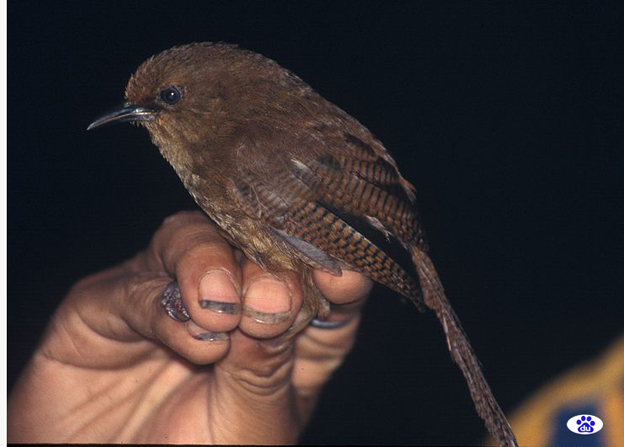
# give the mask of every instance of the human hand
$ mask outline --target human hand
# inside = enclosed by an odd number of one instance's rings
[[[354,344],[360,305],[372,287],[370,279],[346,270],[340,278],[315,270],[314,279],[322,294],[343,311],[333,318],[346,318],[350,321],[340,328],[329,330],[309,326],[295,336],[285,336],[301,310],[301,289],[294,275],[282,275],[280,281],[232,249],[203,214],[185,211],[167,219],[154,237],[148,249],[123,264],[91,276],[77,283],[54,315],[43,340],[12,393],[8,409],[8,442],[90,442],[267,444],[294,443],[310,417],[320,390]],[[192,319],[184,323],[171,320],[159,303],[164,290],[174,277],[178,282],[184,304]]]

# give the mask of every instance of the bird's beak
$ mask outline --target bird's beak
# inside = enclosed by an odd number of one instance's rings
[[[106,125],[125,122],[146,121],[151,121],[155,120],[156,109],[151,108],[137,105],[126,102],[120,106],[102,115],[93,121],[87,128],[87,130],[95,129]]]

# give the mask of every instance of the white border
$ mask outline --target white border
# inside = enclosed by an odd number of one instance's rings
[[[7,398],[7,279],[7,95],[0,95],[0,176],[0,201],[1,205],[0,230],[0,247],[2,254],[0,261],[0,301],[1,305],[0,312],[0,338],[0,344],[2,352],[2,365],[1,372],[3,384],[1,388],[1,397],[4,404],[1,409],[0,436],[0,443],[6,446],[7,432],[6,420]],[[8,90],[7,81],[7,2],[3,2],[3,6],[0,9],[0,42],[0,68],[1,84],[5,92]]]

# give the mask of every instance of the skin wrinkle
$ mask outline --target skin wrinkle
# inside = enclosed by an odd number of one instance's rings
[[[103,406],[99,411],[93,412],[91,417],[87,419],[80,425],[75,428],[73,432],[66,437],[66,442],[77,442],[84,437],[84,432],[89,432],[88,428],[96,424],[100,424],[102,420],[101,415],[111,415],[110,410],[114,407],[116,411],[112,412],[116,416],[121,414],[119,401],[115,402],[111,402],[108,406]],[[86,410],[91,406],[92,398],[97,397],[97,395],[90,395],[84,400],[82,405],[78,407],[84,411],[79,413],[89,414]],[[64,419],[70,422],[81,420],[76,417],[76,412],[71,412],[66,415]],[[107,389],[103,390],[99,395],[120,385],[114,383]]]
[[[342,351],[346,348],[342,346],[336,346],[335,343],[329,342],[331,341],[323,340],[323,336],[315,336],[311,333],[306,340],[302,341],[302,343],[305,342],[312,343],[322,348],[319,352],[318,356],[314,357],[314,360],[321,360],[327,358],[333,358],[338,352]],[[353,339],[348,347],[350,348],[355,342],[355,339]],[[356,322],[350,322],[350,324],[356,324]]]
[[[62,343],[65,348],[69,343],[74,349],[80,358],[87,359],[91,358],[89,345],[96,345],[97,341],[91,340],[92,335],[103,339],[110,343],[119,342],[106,336],[95,329],[93,325],[89,324],[80,307],[75,305],[75,301],[71,301],[68,305],[68,311],[63,314],[67,317],[57,323],[52,325],[52,329],[56,332],[58,336],[67,341],[67,343]],[[92,369],[101,367],[102,366],[85,361],[82,365],[76,362],[71,363],[61,357],[68,357],[68,355],[59,353],[55,355],[52,351],[48,351],[50,357],[65,365]],[[123,345],[128,344],[124,340]],[[78,327],[74,326],[78,323]],[[84,344],[88,346],[81,346]]]
[[[256,375],[254,371],[244,370],[238,373],[233,373],[229,374],[232,379],[236,381],[241,387],[251,394],[265,397],[273,395],[281,390],[288,382],[289,375],[290,375],[294,366],[289,362],[280,366],[274,371],[274,375],[270,376]]]
[[[188,417],[195,418],[194,423],[185,429],[164,431],[164,435],[170,437],[171,442],[200,443],[212,443],[214,439],[206,438],[209,419],[208,402],[214,397],[210,387],[211,375],[206,373],[213,368],[198,367],[194,366],[193,372],[203,372],[195,375],[179,387],[175,394],[171,395],[169,401],[173,404],[163,410],[151,420],[146,421],[146,431],[150,429],[160,430],[162,423],[181,419],[185,421]],[[208,399],[193,400],[188,406],[186,401],[195,397],[198,393]]]
[[[110,281],[114,281],[119,284],[124,284],[123,288],[117,289],[110,293],[106,299],[96,301],[92,300],[86,301],[91,305],[86,308],[77,305],[82,296],[88,296],[94,286],[93,282],[80,282],[70,293],[71,300],[68,300],[69,309],[74,312],[68,312],[67,315],[75,314],[79,319],[81,323],[93,333],[112,341],[117,339],[113,335],[118,331],[113,330],[112,321],[107,319],[111,331],[105,333],[100,320],[94,321],[88,316],[96,309],[95,314],[104,313],[111,307],[116,307],[116,301],[121,297],[126,296],[128,289],[134,285],[138,285],[138,281],[124,281],[124,278],[134,278],[138,275],[123,271],[123,266],[119,266],[111,270],[105,277]],[[128,327],[124,332],[124,341],[127,341],[127,335],[132,332]],[[120,323],[123,319],[120,314],[118,315]]]
[[[277,440],[273,436],[272,441],[260,442],[264,444],[271,444],[294,443],[296,436],[289,432],[295,431],[293,416],[289,411],[279,410],[282,406],[279,402],[288,402],[290,388],[287,384],[272,391],[258,395],[253,392],[258,389],[250,390],[244,387],[219,387],[217,388],[230,390],[229,397],[218,400],[219,406],[230,405],[234,402],[246,402],[246,405],[235,405],[238,411],[254,413],[262,417],[256,418],[253,425],[245,426],[244,431],[235,424],[225,426],[232,429],[230,433],[231,439],[240,439],[233,443],[255,444],[259,442],[253,439],[267,439],[266,434],[276,431],[271,426],[278,420],[281,427],[290,433],[276,434]],[[263,399],[249,399],[247,395],[249,392]],[[236,419],[244,419],[244,415],[240,415]],[[237,384],[245,383],[237,380]],[[217,437],[215,442],[219,442]]]
[[[53,426],[59,429],[61,425],[72,426],[72,422],[82,420],[75,415],[89,414],[88,408],[98,406],[97,397],[109,394],[116,388],[123,385],[119,383],[113,382],[94,393],[91,393],[87,396],[73,408],[66,413],[59,421],[54,422]],[[61,430],[56,430],[67,435],[67,432],[73,432],[63,439],[66,441],[74,439],[79,439],[83,436],[76,433],[84,432],[94,421],[101,422],[100,416],[107,413],[115,415],[119,414],[118,405],[110,400],[110,404],[103,406],[100,411],[96,411],[95,415],[87,420],[82,424],[72,429],[68,428]],[[82,368],[73,367],[69,367],[78,372]],[[113,406],[118,410],[111,412],[110,410]],[[64,420],[67,423],[63,424]]]
[[[235,381],[245,388],[249,393],[257,395],[267,396],[279,389],[286,383],[292,371],[293,363],[290,359],[290,351],[294,348],[289,343],[283,352],[279,353],[277,358],[274,352],[270,362],[265,362],[260,369],[257,366],[253,369],[247,368],[243,365],[239,365],[239,371],[232,371],[223,367],[217,366],[217,370],[225,374],[224,379]],[[284,357],[288,361],[283,361]],[[217,373],[217,381],[219,376]]]
[[[163,394],[158,398],[154,398],[152,393],[149,402],[138,400],[136,407],[139,408],[143,407],[143,414],[156,414],[163,404],[165,404],[171,396],[175,394],[180,388],[184,386],[187,377],[191,377],[192,373],[191,368],[186,367],[189,371],[186,377],[181,377],[178,379],[179,383],[177,387],[172,387],[168,392]],[[157,389],[161,387],[158,381],[172,369],[179,369],[182,364],[169,364],[164,363],[162,368],[154,377],[151,384],[147,387],[144,388],[144,394],[149,394],[150,389]],[[128,439],[134,439],[143,426],[150,422],[150,418],[146,418],[142,423],[140,419],[142,415],[137,411],[135,414],[133,419],[137,420],[136,422],[132,421],[135,426],[132,435],[128,435]],[[130,418],[128,421],[128,427],[130,427]]]
[[[72,440],[83,442],[212,442],[248,444],[294,443],[315,399],[299,397],[298,387],[305,388],[308,379],[294,383],[294,368],[302,358],[318,358],[313,346],[306,350],[294,349],[293,333],[284,333],[284,339],[256,341],[240,328],[233,329],[234,342],[209,360],[210,366],[196,366],[183,359],[181,355],[205,361],[206,352],[214,352],[215,346],[196,341],[162,311],[157,302],[169,278],[167,275],[136,271],[141,261],[134,260],[92,276],[75,287],[58,310],[39,351],[45,353],[51,344],[66,348],[70,367],[38,356],[31,362],[27,376],[17,387],[9,406],[10,441],[67,441],[67,432]],[[145,332],[145,327],[155,327],[157,337],[173,346],[173,351],[151,338],[136,344],[134,331]],[[246,265],[247,276],[242,274],[243,265],[236,264],[244,285],[262,273],[257,266]],[[173,236],[170,232],[161,242],[172,251],[179,254],[181,237],[172,248]],[[223,246],[215,262],[237,256],[231,247]],[[117,332],[120,319],[128,332],[128,342],[117,340],[124,332]],[[185,275],[193,276],[202,269],[189,265]],[[351,278],[358,291],[364,277]],[[208,233],[214,231],[207,219],[203,218]],[[60,332],[53,331],[52,326],[63,323]],[[181,253],[182,258],[171,258],[177,265],[186,254]],[[63,412],[63,422],[58,424],[59,410]],[[184,232],[184,220],[176,231]],[[66,417],[64,408],[71,408],[71,414]],[[127,368],[120,367],[119,362],[126,361]],[[25,413],[33,419],[23,420]],[[305,332],[296,337],[306,337]],[[52,352],[59,357],[55,347]],[[202,265],[205,260],[196,259]]]
[[[305,358],[296,361],[293,368],[293,381],[299,394],[300,398],[307,400],[314,396],[320,389],[327,379],[344,361],[344,354],[350,351],[355,342],[355,338],[354,334],[347,325],[339,330],[352,335],[345,341],[339,344],[333,343],[328,339],[324,341],[322,335],[326,335],[322,330],[310,331],[303,337],[297,341],[296,349],[307,349],[313,352],[316,350],[319,354]],[[350,324],[357,326],[359,322],[359,317],[355,317]],[[308,386],[297,385],[306,382],[307,377]],[[314,377],[314,380],[309,380],[310,377]],[[322,351],[327,348],[326,352]]]
[[[80,357],[82,357],[82,352],[77,343],[68,331],[67,325],[62,322],[55,324],[51,325],[51,332],[55,333],[57,337],[68,341],[68,343],[64,343],[63,346],[65,349],[68,345],[72,347],[76,354]],[[52,347],[48,346],[47,349],[41,352],[44,358],[66,365],[71,365],[62,358],[66,357],[59,353],[55,353]]]
[[[86,431],[86,428],[92,425],[99,424],[101,421],[101,415],[112,414],[116,417],[120,417],[123,421],[122,429],[118,432],[112,435],[111,442],[116,438],[123,429],[130,422],[125,417],[121,418],[122,414],[126,414],[130,412],[132,408],[140,405],[140,400],[136,399],[136,403],[132,405],[133,398],[141,394],[144,394],[145,388],[149,387],[149,381],[144,387],[131,389],[124,397],[115,399],[113,402],[111,399],[109,407],[104,407],[90,419],[81,427],[81,431]],[[79,441],[82,436],[69,437],[69,441]],[[116,386],[121,387],[123,384],[112,384],[111,388]],[[125,409],[122,413],[121,409],[129,406],[130,408]],[[94,396],[89,396],[89,401],[92,397]],[[112,407],[116,410],[111,411]]]
[[[123,349],[128,349],[128,344],[133,344],[138,347],[139,351],[149,352],[149,347],[145,339],[137,335],[136,340],[129,340],[127,335],[135,333],[130,328],[129,323],[119,314],[119,318],[127,327],[123,338],[113,338],[112,336],[115,331],[104,333],[101,328],[101,321],[96,322],[99,324],[87,322],[90,318],[86,315],[84,310],[74,304],[70,304],[68,315],[73,315],[77,322],[87,330],[75,329],[72,331],[89,334],[105,339],[107,343],[114,344],[120,343]],[[89,356],[79,344],[77,340],[67,328],[72,325],[66,322],[52,326],[57,330],[61,330],[80,356],[84,358]],[[128,295],[128,293],[136,293],[132,288],[145,288],[146,283],[137,281],[128,281],[124,282],[120,281],[122,284],[126,284],[126,291],[113,294],[115,298],[122,296],[157,296],[155,293]],[[90,367],[87,365],[73,364],[67,363],[57,357],[59,362],[78,367]],[[84,343],[97,344],[97,341],[89,341],[87,337]],[[116,279],[119,280],[127,275],[116,275]],[[142,356],[140,354],[136,356],[136,362],[140,361]],[[111,327],[111,320],[107,319],[105,323]],[[94,365],[90,368],[100,368],[100,365]],[[77,293],[88,293],[88,285],[87,290]],[[118,365],[123,368],[127,365]],[[51,354],[50,358],[55,358]]]
[[[132,304],[120,307],[123,309],[131,308],[133,310],[124,312],[121,315],[122,320],[127,324],[129,328],[134,328],[139,334],[152,340],[157,340],[157,333],[152,325],[154,321],[155,310],[156,304],[153,306],[140,306],[135,303],[133,307]],[[132,302],[132,299],[136,297],[144,297],[143,300],[152,299],[153,301],[153,297],[158,296],[156,293],[144,295],[137,293],[136,289],[134,290],[130,289],[126,292],[135,292],[135,294],[126,294],[120,295],[125,303]],[[139,310],[142,308],[146,308],[152,310],[148,313],[153,317],[148,319],[151,324],[146,325],[141,322],[137,324],[136,319],[137,315],[144,316],[140,313],[138,313],[134,310]],[[138,285],[133,286],[131,288],[137,287]],[[153,286],[155,290],[157,286]],[[164,283],[163,285],[163,291],[164,289]]]
[[[153,283],[160,280],[162,276],[154,274],[138,274],[134,273],[125,281],[118,280],[124,287],[113,292],[108,305],[114,308],[124,307],[115,304],[116,302],[125,297],[144,296],[157,296],[156,290],[157,286]],[[135,333],[131,328],[131,326],[123,314],[115,313],[118,320],[123,326],[123,328],[118,328],[113,326],[113,321],[109,320],[108,325],[110,331],[107,333],[103,333],[103,328],[100,328],[101,322],[91,324],[90,327],[93,331],[110,340],[129,342],[128,335]],[[137,334],[136,341],[140,342],[145,340]],[[155,290],[152,291],[145,291],[146,288]]]
[[[115,435],[110,441],[122,441],[126,439],[132,439],[145,422],[140,422],[142,418],[150,419],[146,415],[152,413],[156,413],[162,403],[167,401],[169,397],[177,392],[178,388],[184,385],[185,376],[178,377],[179,387],[172,387],[168,392],[155,397],[152,391],[160,389],[163,378],[171,369],[179,370],[182,364],[168,364],[160,360],[156,360],[151,378],[141,386],[137,388],[134,379],[129,379],[122,383],[114,382],[97,393],[89,395],[82,404],[75,408],[73,414],[68,414],[65,418],[70,418],[77,413],[86,413],[86,409],[98,395],[110,394],[114,388],[122,388],[127,389],[123,396],[117,398],[87,421],[77,431],[85,430],[90,426],[101,422],[101,415],[108,413],[112,414],[115,418],[120,418],[124,421],[122,427],[116,431]],[[79,441],[81,436],[68,439],[72,441]],[[147,395],[151,396],[149,400],[139,398]],[[121,417],[121,413],[132,417]]]
[[[86,413],[86,407],[99,396],[106,394],[111,394],[113,389],[124,385],[114,382],[94,394],[90,393],[84,401],[68,412],[64,419],[68,419],[75,420],[75,414]],[[116,408],[115,413],[119,413],[119,409],[126,403],[131,403],[132,399],[141,394],[147,394],[150,387],[158,380],[159,372],[156,370],[152,381],[147,383],[141,388],[135,389],[129,393],[122,399],[118,399],[113,403],[110,404]],[[110,407],[104,407],[82,425],[75,429],[76,432],[87,431],[89,426],[98,422],[102,414],[110,413]],[[87,365],[77,365],[64,362],[47,351],[43,351],[41,355],[47,361],[57,362],[64,366],[76,369],[77,370],[84,369]],[[71,344],[80,357],[84,357],[84,351],[78,345],[67,331],[64,324],[56,327],[57,331],[63,331],[64,335],[58,335],[69,340]],[[102,337],[102,334],[96,332],[84,322],[84,317],[78,320],[84,325],[88,327],[92,334]],[[69,440],[80,440],[81,436],[74,437],[70,437]],[[137,403],[133,407],[135,408],[141,404],[141,400],[137,398]],[[166,363],[161,370],[162,374],[167,367]],[[80,317],[80,313],[75,311],[74,315]],[[125,412],[132,413],[132,407]],[[110,341],[116,342],[117,341],[108,339]],[[161,398],[166,399],[167,395]],[[128,425],[131,422],[127,421]]]
[[[209,418],[207,422],[208,432],[211,438],[211,442],[217,442],[219,438],[219,432],[225,429],[236,426],[236,421],[231,420],[229,411],[221,411],[221,407],[226,407],[229,405],[228,401],[223,399],[223,393],[219,391],[219,379],[216,373],[209,378],[209,379],[207,384],[211,398],[207,400]],[[221,430],[219,430],[219,425],[215,424],[215,418],[211,418],[210,415],[218,415],[218,414],[222,415],[222,423],[220,424]],[[223,439],[232,439],[232,437],[224,436]]]

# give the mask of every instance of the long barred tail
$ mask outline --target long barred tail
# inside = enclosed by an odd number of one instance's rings
[[[410,250],[419,278],[426,306],[435,312],[444,329],[449,350],[454,361],[460,368],[468,384],[469,390],[479,416],[483,419],[488,430],[499,442],[501,446],[518,446],[517,441],[509,423],[494,397],[492,392],[484,376],[478,360],[467,337],[460,324],[459,320],[446,297],[445,293],[434,266],[428,255],[416,246],[411,246]]]

